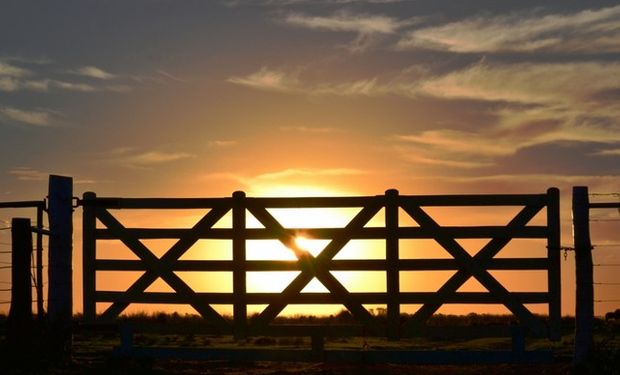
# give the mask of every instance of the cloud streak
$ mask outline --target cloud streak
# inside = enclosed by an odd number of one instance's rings
[[[620,17],[620,5],[596,10],[584,10],[570,14],[543,14],[538,10],[527,13],[522,12],[495,16],[479,16],[442,25],[413,30],[404,35],[397,44],[397,48],[404,49],[427,48],[462,53],[497,52],[577,52],[600,53],[620,51],[620,29],[617,24]]]
[[[0,121],[12,123],[18,122],[16,123],[39,127],[48,127],[53,126],[54,122],[53,118],[50,112],[38,110],[24,110],[11,107],[0,107]]]
[[[404,21],[391,17],[383,15],[363,14],[354,14],[349,12],[341,11],[328,16],[321,16],[309,15],[301,13],[289,13],[284,17],[283,22],[292,26],[322,31],[354,33],[358,36],[346,47],[353,52],[362,52],[369,48],[378,39],[376,37],[394,34],[403,27],[412,23],[411,20]]]

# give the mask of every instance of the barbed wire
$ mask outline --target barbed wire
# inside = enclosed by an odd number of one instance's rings
[[[13,267],[11,266],[0,266],[0,269],[10,269]]]
[[[607,264],[603,264],[599,263],[600,264],[593,264],[593,266],[598,267],[608,267],[606,266],[612,267],[616,267],[620,266],[620,264],[612,263]]]
[[[591,192],[587,195],[594,196],[620,196],[620,192]]]
[[[7,230],[9,230],[13,228],[11,227],[0,227],[0,231]]]
[[[594,300],[595,303],[599,303],[614,302],[620,302],[620,299],[611,299],[609,300]]]
[[[610,282],[593,282],[593,285],[620,285],[620,283]]]
[[[594,218],[596,219],[590,219],[590,222],[620,222],[620,218],[614,219],[598,219]]]

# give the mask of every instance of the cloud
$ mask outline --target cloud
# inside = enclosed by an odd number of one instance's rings
[[[0,61],[0,77],[10,77],[17,78],[27,76],[31,74],[29,70],[12,65],[11,64]]]
[[[81,75],[87,77],[99,79],[104,80],[108,80],[116,78],[117,76],[111,73],[105,71],[97,67],[93,66],[84,66],[74,71],[75,74]]]
[[[66,77],[56,77],[53,70],[50,71],[50,61],[31,60],[22,58],[4,58],[0,60],[0,92],[34,91],[37,92],[48,92],[54,90],[61,90],[85,93],[98,92],[126,92],[132,89],[130,86],[121,82],[115,84],[109,83],[102,84],[98,83],[95,84],[91,83],[77,82],[65,79]],[[103,81],[108,81],[119,77],[94,66],[86,66],[73,70],[62,70],[63,74],[67,72],[84,77],[93,78]],[[43,71],[35,71],[21,67],[12,62],[24,64],[38,64]]]
[[[223,148],[230,147],[234,146],[238,144],[238,142],[234,140],[213,140],[208,142],[208,146],[210,147]]]
[[[138,150],[132,147],[120,147],[108,151],[102,154],[102,157],[108,161],[117,164],[122,164],[131,168],[149,168],[155,166],[174,162],[195,157],[192,154],[185,152],[150,150],[144,151]]]
[[[620,85],[620,63],[585,62],[490,64],[481,62],[467,68],[423,81],[413,89],[417,92],[438,97],[504,101],[531,104],[563,104],[573,106],[592,105],[591,99],[601,92],[617,89]]]
[[[408,32],[397,44],[397,48],[402,49],[428,48],[461,53],[482,52],[532,52],[536,51],[555,52],[583,52],[600,53],[620,51],[620,29],[617,22],[620,17],[620,5],[596,10],[585,10],[568,14],[541,14],[540,9],[526,13],[522,12],[495,16],[479,16],[442,25],[419,29]]]
[[[350,168],[290,168],[287,169],[250,176],[228,172],[212,173],[205,176],[205,178],[212,179],[227,179],[235,181],[244,186],[258,191],[265,190],[266,187],[271,187],[281,185],[290,185],[301,182],[307,183],[309,181],[315,182],[318,179],[327,177],[360,176],[369,173],[363,170]]]
[[[593,155],[602,156],[620,156],[620,148],[615,148],[617,149],[607,149],[599,151],[593,154]]]
[[[285,131],[289,131],[307,133],[319,133],[323,134],[343,131],[341,129],[329,127],[318,127],[298,126],[282,126],[279,130]]]
[[[299,90],[297,79],[293,76],[288,75],[281,71],[273,70],[263,67],[258,71],[247,76],[243,77],[230,77],[227,81],[234,84],[245,86],[256,89],[268,91],[291,92]]]
[[[340,12],[331,16],[311,16],[298,13],[292,13],[287,15],[284,20],[288,24],[296,26],[320,30],[332,31],[353,32],[361,34],[392,34],[402,26],[401,22],[391,17],[386,16],[372,15],[352,14],[344,12]]]
[[[15,176],[17,180],[22,181],[46,181],[49,177],[50,173],[46,172],[42,172],[42,171],[27,167],[16,167],[7,172],[11,175]]]
[[[234,84],[240,85],[259,90],[286,93],[304,94],[313,95],[325,95],[354,96],[358,95],[373,96],[386,93],[385,87],[380,86],[376,78],[364,79],[350,82],[336,83],[320,83],[315,85],[311,85],[300,81],[297,74],[290,74],[280,70],[273,70],[263,67],[257,72],[244,76],[230,77],[227,81]]]
[[[11,122],[17,122],[23,124],[41,127],[46,127],[53,126],[54,122],[51,114],[49,111],[33,110],[24,110],[11,107],[0,107],[0,121],[4,120],[4,122],[10,121]]]
[[[354,52],[361,52],[365,50],[373,44],[378,36],[394,34],[401,28],[406,25],[410,25],[412,21],[403,21],[385,15],[355,14],[342,11],[328,16],[316,16],[299,13],[290,13],[285,16],[283,20],[285,23],[293,26],[323,31],[356,33],[357,37],[347,48]]]

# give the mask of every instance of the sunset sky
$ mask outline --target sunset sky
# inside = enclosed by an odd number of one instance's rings
[[[620,192],[620,7],[616,1],[540,1],[251,0],[7,1],[0,4],[0,201],[43,199],[49,173],[74,176],[76,196],[91,190],[102,196],[228,196],[238,189],[253,195],[375,195],[394,187],[404,194],[512,193],[543,193],[552,185],[561,189],[563,243],[571,246],[570,187],[585,184],[594,192]],[[564,313],[573,313],[573,254],[563,263]],[[619,242],[616,226],[599,227],[593,242]],[[620,263],[620,253],[606,247],[605,261]],[[596,313],[603,313],[614,304],[598,305]],[[619,295],[608,287],[599,295]],[[618,217],[617,211],[596,214]],[[0,212],[0,220],[9,220],[6,212]]]

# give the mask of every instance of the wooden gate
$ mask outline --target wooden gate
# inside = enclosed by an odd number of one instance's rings
[[[115,319],[130,303],[162,303],[189,304],[220,332],[233,334],[238,338],[279,329],[272,321],[287,306],[293,304],[343,304],[367,333],[395,339],[414,335],[424,328],[426,322],[444,303],[503,304],[531,334],[558,339],[560,334],[560,251],[559,190],[551,187],[545,194],[510,195],[463,195],[403,196],[396,190],[387,190],[385,195],[358,197],[254,198],[237,191],[229,198],[189,199],[101,198],[90,192],[83,195],[83,286],[84,314],[86,321]],[[121,209],[199,209],[208,211],[192,228],[180,229],[130,228],[122,225],[112,212]],[[477,207],[481,206],[517,206],[521,209],[505,226],[441,226],[428,212],[428,207]],[[282,208],[356,208],[360,211],[342,228],[289,228],[280,223],[269,210]],[[491,274],[489,270],[535,270],[547,272],[547,284],[544,292],[516,292],[508,290]],[[174,272],[193,271],[202,272],[225,271],[232,273],[232,293],[197,293]],[[246,288],[247,271],[301,271],[281,293],[249,293]],[[386,291],[374,293],[351,292],[329,271],[383,271],[386,276]],[[456,272],[435,292],[408,292],[401,289],[400,271],[435,271],[448,270]],[[297,261],[263,261],[246,259],[246,242],[258,239],[276,239],[296,253]],[[232,241],[232,260],[179,260],[199,239],[221,239]],[[399,255],[399,242],[408,239],[433,239],[450,254],[451,259],[403,259]],[[385,255],[383,259],[340,260],[334,258],[350,240],[383,240]],[[546,257],[532,258],[495,257],[513,238],[546,239]],[[95,282],[97,271],[145,271],[125,292],[99,290]],[[97,242],[118,239],[137,256],[139,260],[97,259]],[[300,231],[310,238],[330,240],[320,254],[314,256],[295,245],[295,238]],[[142,239],[177,239],[164,256],[158,257],[143,243]],[[475,255],[470,255],[456,239],[490,239]],[[470,278],[476,279],[489,292],[459,292],[459,288]],[[315,277],[328,289],[330,293],[301,293],[303,289]],[[147,288],[160,277],[173,289],[174,293],[146,292]],[[382,304],[387,306],[387,320],[379,320],[363,305]],[[525,304],[548,304],[548,319],[537,318]],[[404,303],[423,305],[406,321],[401,323],[401,307]],[[213,304],[233,305],[233,320],[227,320],[213,308]],[[254,319],[248,319],[247,305],[266,304],[266,308]],[[214,228],[215,224],[232,210],[232,228]],[[246,228],[246,212],[254,216],[265,228]],[[385,219],[381,226],[366,226],[382,209]],[[546,210],[546,225],[531,225],[532,218]],[[101,301],[112,304],[97,317],[95,305]],[[417,225],[401,225],[403,215],[408,215]]]

